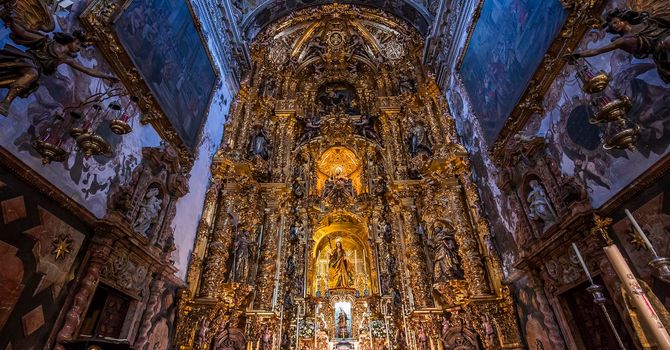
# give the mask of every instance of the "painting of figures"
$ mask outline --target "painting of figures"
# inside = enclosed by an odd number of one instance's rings
[[[488,145],[494,141],[508,117],[523,94],[529,82],[552,42],[562,27],[566,17],[566,12],[558,0],[485,0],[482,6],[481,15],[476,24],[461,66],[461,77],[466,90],[472,102],[475,114],[479,119]]]
[[[209,103],[217,78],[205,48],[195,27],[188,4],[183,0],[133,0],[114,25],[118,37],[149,87],[169,120],[185,144],[192,149],[197,143],[198,134],[206,115]]]

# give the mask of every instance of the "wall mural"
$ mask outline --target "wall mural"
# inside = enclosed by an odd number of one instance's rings
[[[106,121],[95,120],[92,128],[110,143],[112,150],[112,157],[96,156],[86,159],[81,153],[76,151],[74,141],[67,133],[69,129],[82,123],[65,112],[63,120],[55,123],[54,114],[62,112],[65,107],[77,105],[92,93],[106,90],[110,86],[104,81],[73,70],[62,65],[54,75],[42,78],[38,89],[27,98],[17,98],[11,106],[9,117],[0,117],[0,145],[100,219],[105,215],[107,206],[107,194],[114,181],[126,182],[132,171],[141,161],[139,155],[142,147],[159,146],[161,139],[151,126],[141,126],[136,115],[132,116],[134,130],[123,137],[112,133]],[[210,176],[209,165],[213,154],[220,142],[231,93],[224,85],[216,88],[208,114],[206,124],[203,129],[194,166],[191,171],[189,183],[190,192],[178,201],[178,212],[173,222],[176,249],[173,256],[181,278],[185,277],[187,262],[193,243],[195,229],[202,210],[203,200]],[[63,163],[53,162],[43,166],[39,154],[31,147],[31,141],[48,131],[56,130],[62,141],[61,147],[71,152]],[[84,2],[76,2],[68,12],[61,10],[56,18],[58,30],[69,32],[79,28],[77,16],[88,5]],[[109,67],[95,46],[81,49],[78,59],[84,66],[110,72]],[[8,30],[0,30],[0,47],[11,42]],[[7,92],[0,89],[0,97]]]
[[[116,34],[156,98],[164,112],[186,145],[192,149],[196,146],[198,133],[204,121],[217,77],[198,33],[194,25],[192,15],[186,2],[182,0],[159,1],[155,0],[134,0],[115,23]]]
[[[490,144],[494,141],[509,115],[521,97],[551,43],[564,23],[567,14],[559,1],[525,0],[502,1],[498,0],[486,0],[482,6],[480,18],[476,24],[460,69],[463,83],[473,103],[474,112],[479,118],[486,141]]]
[[[610,85],[614,90],[631,98],[633,107],[628,114],[630,119],[640,125],[640,138],[635,151],[623,150],[605,150],[600,146],[599,128],[588,123],[588,102],[575,79],[573,67],[567,67],[554,83],[545,97],[545,106],[547,113],[544,119],[529,124],[525,134],[544,134],[548,140],[554,153],[561,162],[562,171],[569,175],[574,175],[587,185],[590,198],[594,207],[600,206],[649,168],[653,164],[667,154],[670,144],[670,84],[664,84],[659,77],[651,59],[639,60],[621,50],[587,59],[597,69],[601,69],[609,73],[612,78]],[[579,48],[599,46],[611,41],[612,37],[596,31],[586,36]]]
[[[528,137],[536,135],[546,137],[550,152],[559,160],[562,172],[570,176],[574,175],[586,185],[591,202],[594,207],[599,207],[668,153],[670,142],[670,123],[667,117],[670,113],[670,85],[662,83],[651,59],[637,59],[621,50],[586,59],[597,70],[605,70],[612,78],[610,85],[614,90],[631,97],[633,106],[628,116],[641,126],[641,135],[636,151],[620,150],[604,150],[601,145],[599,127],[588,123],[588,103],[575,78],[575,69],[567,64],[546,94],[544,102],[545,114],[536,116],[528,122],[522,134]],[[472,163],[478,182],[487,186],[478,186],[486,208],[495,208],[488,213],[496,235],[496,243],[502,252],[510,252],[502,256],[505,271],[509,273],[516,258],[512,252],[517,250],[515,237],[518,218],[509,214],[513,211],[509,202],[501,193],[496,183],[496,168],[487,152],[489,140],[486,136],[486,121],[480,117],[475,124],[468,117],[473,113],[478,114],[483,102],[476,93],[470,93],[466,82],[454,81],[448,91],[447,96],[465,146],[473,155]],[[592,30],[586,34],[576,51],[602,46],[616,36],[598,30]],[[624,6],[623,1],[614,1],[604,11]]]

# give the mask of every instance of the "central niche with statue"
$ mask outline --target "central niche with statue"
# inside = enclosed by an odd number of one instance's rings
[[[221,147],[214,158],[213,175],[188,272],[189,294],[182,299],[177,330],[177,345],[188,349],[285,350],[399,349],[426,350],[498,348],[518,348],[520,344],[509,293],[500,285],[500,264],[491,244],[487,224],[477,211],[477,190],[471,181],[463,148],[458,144],[453,123],[433,79],[419,68],[422,43],[411,28],[380,11],[335,4],[307,9],[268,27],[257,39],[251,50],[257,69],[242,85],[232,108]],[[490,320],[484,328],[479,320]]]

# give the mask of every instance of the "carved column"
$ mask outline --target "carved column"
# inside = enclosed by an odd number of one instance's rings
[[[535,296],[539,305],[539,310],[543,316],[543,321],[549,332],[549,337],[555,349],[563,349],[567,347],[561,334],[560,328],[550,304],[545,293],[544,284],[543,280],[537,270],[533,270],[528,273],[529,277],[529,287],[535,292]]]
[[[278,212],[267,209],[266,217],[264,234],[261,251],[258,264],[258,274],[256,280],[257,291],[254,301],[254,308],[261,310],[271,310],[273,302],[274,283],[277,254],[277,246],[280,216]]]
[[[428,287],[425,273],[415,273],[419,271],[427,271],[426,263],[422,245],[417,236],[417,230],[416,228],[418,224],[415,220],[414,214],[417,208],[413,207],[405,207],[402,214],[403,232],[405,238],[406,250],[406,258],[408,273],[415,303],[418,308],[423,308],[432,306],[432,302]]]
[[[189,286],[190,295],[195,295],[200,282],[203,262],[207,249],[213,226],[216,219],[215,215],[218,211],[221,180],[217,178],[213,178],[212,182],[205,196],[203,212],[196,234],[194,246],[188,268],[186,280]]]
[[[72,340],[82,321],[86,310],[95,291],[98,285],[101,268],[107,263],[111,253],[113,240],[104,232],[97,232],[90,249],[91,253],[86,270],[78,285],[72,304],[67,312],[64,323],[57,335],[57,343],[55,347],[58,350],[65,350],[61,343]]]
[[[224,204],[219,207],[217,217],[210,242],[207,256],[206,257],[206,263],[199,294],[202,297],[214,298],[219,290],[219,287],[224,281],[228,271],[227,264],[230,253],[232,241],[232,227],[231,218],[228,212],[229,204],[229,198],[226,198]]]
[[[164,281],[162,276],[159,274],[155,275],[150,287],[150,293],[145,311],[140,322],[140,326],[137,338],[134,345],[137,349],[142,349],[146,344],[148,340],[149,332],[151,330],[152,322],[151,324],[153,318],[156,314],[160,305],[160,297],[163,290]]]

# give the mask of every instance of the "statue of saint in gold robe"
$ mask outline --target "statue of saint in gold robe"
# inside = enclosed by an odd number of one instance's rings
[[[343,248],[341,242],[337,242],[334,250],[330,253],[329,262],[329,286],[331,289],[338,288],[352,288],[352,276],[346,258],[345,250]]]

